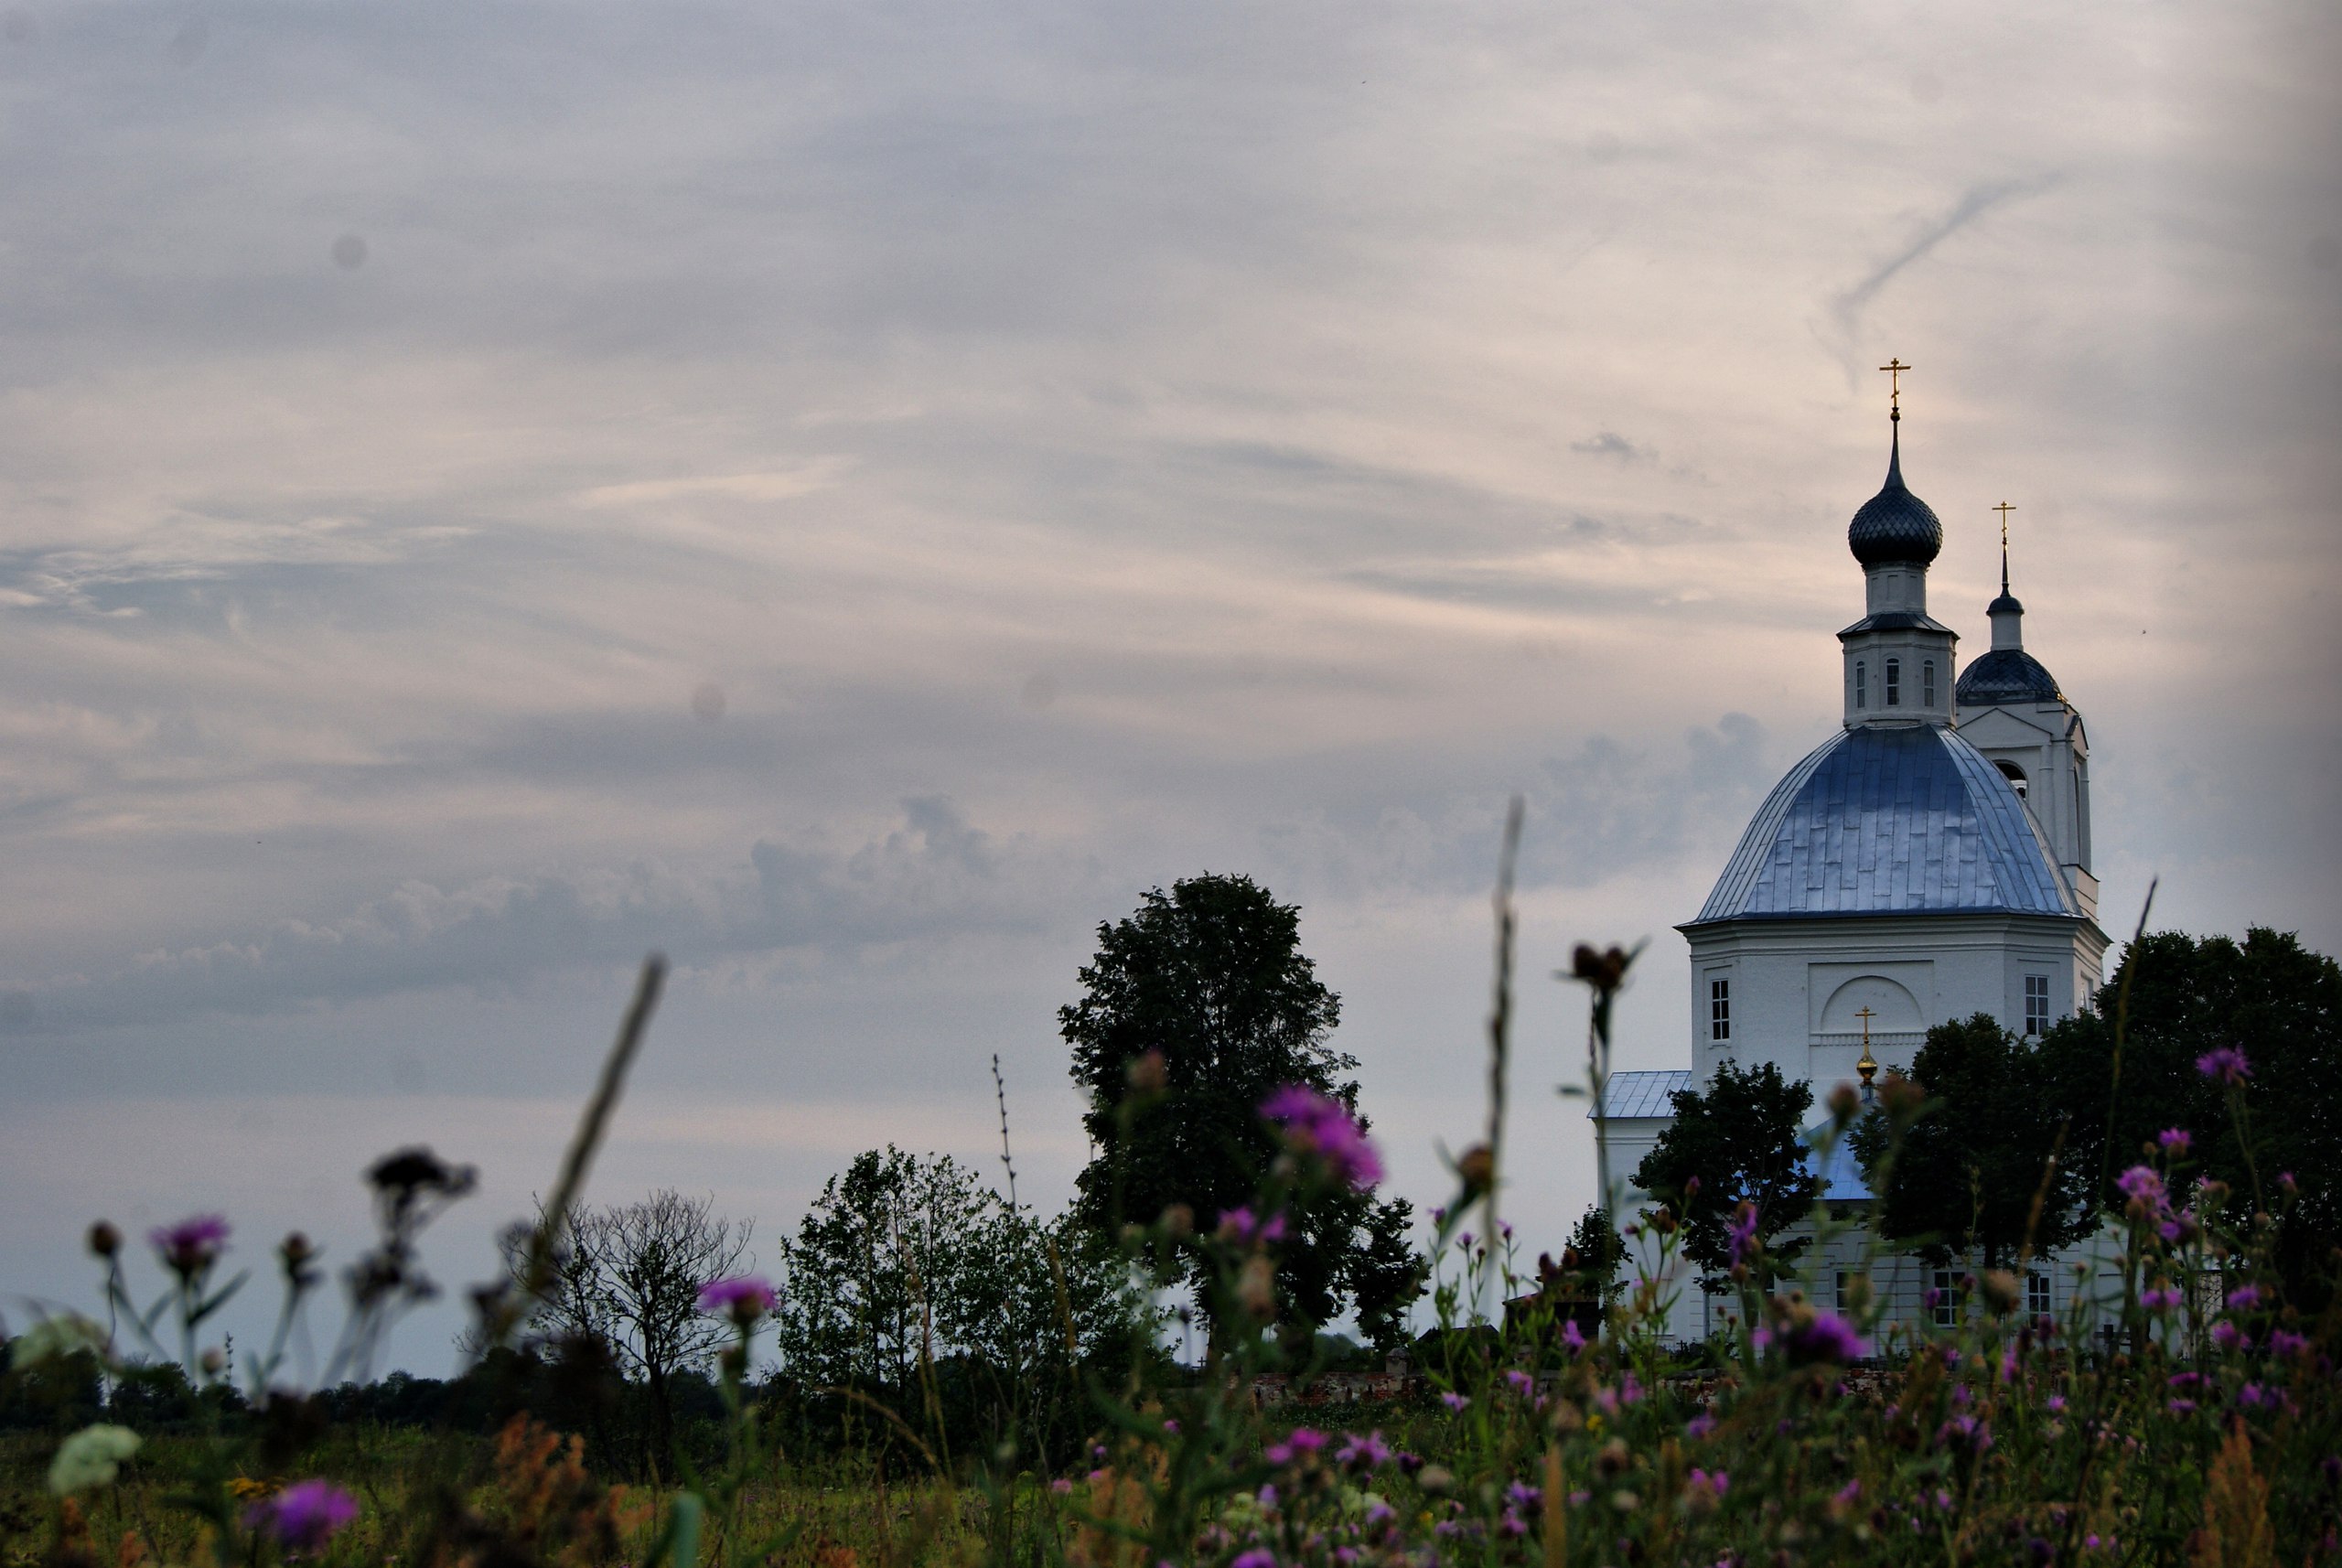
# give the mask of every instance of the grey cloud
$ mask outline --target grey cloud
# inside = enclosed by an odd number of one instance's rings
[[[1657,456],[1655,449],[1637,444],[1613,431],[1604,430],[1591,437],[1570,444],[1573,451],[1628,463],[1655,461]]]
[[[127,967],[16,988],[21,1002],[0,1011],[0,1026],[47,1033],[148,1023],[202,1013],[259,1015],[445,987],[506,989],[550,972],[619,965],[658,949],[690,965],[745,952],[809,948],[840,951],[920,938],[975,924],[999,929],[1033,929],[1041,896],[1029,858],[1004,869],[988,838],[940,797],[904,800],[901,825],[843,854],[760,841],[750,849],[746,874],[693,875],[651,862],[521,877],[497,876],[446,889],[414,881],[329,922],[292,921],[194,948],[144,953]]]

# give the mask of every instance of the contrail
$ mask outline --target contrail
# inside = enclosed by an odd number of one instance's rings
[[[1987,211],[2012,199],[2037,194],[2055,185],[2060,177],[2053,174],[1989,182],[1969,188],[1945,215],[1925,226],[1906,247],[1878,265],[1863,279],[1831,301],[1829,313],[1839,340],[1832,348],[1845,364],[1851,386],[1861,372],[1856,349],[1861,314],[1866,306],[1897,274],[1929,252],[1949,237]]]

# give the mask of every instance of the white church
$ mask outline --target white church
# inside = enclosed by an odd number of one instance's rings
[[[1988,1013],[2019,1034],[2035,1035],[2087,1003],[2099,986],[2107,940],[2096,922],[2087,738],[2080,714],[2022,641],[2023,606],[2008,592],[2004,512],[2002,593],[1987,607],[1992,648],[1958,671],[1956,633],[1928,613],[1927,575],[1942,544],[1942,524],[1901,477],[1898,408],[1894,409],[1886,482],[1853,517],[1847,542],[1864,576],[1864,614],[1842,631],[1842,725],[1795,766],[1762,802],[1696,918],[1679,927],[1691,947],[1692,1024],[1689,1070],[1616,1073],[1606,1087],[1611,1170],[1630,1175],[1670,1120],[1671,1096],[1729,1060],[1746,1069],[1771,1061],[1786,1079],[1810,1083],[1819,1104],[1833,1087],[1910,1065],[1930,1026]],[[1927,1298],[1952,1283],[1908,1256],[1882,1251],[1869,1283],[1896,1321],[1952,1311]],[[1731,1304],[1704,1294],[1692,1268],[1681,1271],[1671,1330],[1679,1338],[1703,1338]],[[2075,1284],[2071,1269],[2036,1263],[2026,1282],[2029,1307],[2063,1313]],[[1823,1202],[1862,1204],[1870,1197],[1850,1153],[1841,1149],[1823,1172]],[[1825,1306],[1861,1266],[1858,1235],[1820,1262],[1814,1277]],[[1629,1188],[1622,1213],[1649,1197]]]

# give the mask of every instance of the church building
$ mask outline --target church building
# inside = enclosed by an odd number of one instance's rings
[[[1992,647],[1959,671],[1956,632],[1928,613],[1928,574],[1942,545],[1942,523],[1902,478],[1898,407],[1893,411],[1885,484],[1854,512],[1846,540],[1864,577],[1863,615],[1841,631],[1842,723],[1779,781],[1758,808],[1698,915],[1678,928],[1690,944],[1692,1023],[1689,1070],[1614,1074],[1606,1094],[1612,1171],[1630,1176],[1671,1117],[1671,1096],[1730,1060],[1746,1070],[1768,1062],[1822,1099],[1838,1083],[1869,1082],[1881,1069],[1907,1069],[1931,1026],[1984,1013],[2027,1036],[2085,1005],[2099,987],[2107,940],[2096,922],[2097,882],[2092,874],[2087,734],[2080,714],[2022,640],[2023,607],[2008,590],[2004,511],[2002,593],[1986,607]],[[1883,1255],[1870,1283],[1902,1319],[1933,1309],[1925,1293],[1940,1284],[1912,1259]],[[1681,1337],[1700,1338],[1724,1304],[1704,1297],[1687,1271],[1671,1326]],[[1825,1202],[1869,1199],[1850,1153],[1841,1150],[1823,1173]],[[2027,1285],[2036,1309],[2062,1311],[2072,1280],[2040,1269]]]

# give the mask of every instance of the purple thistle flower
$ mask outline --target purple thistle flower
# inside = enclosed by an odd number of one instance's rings
[[[2198,1058],[2196,1064],[2199,1074],[2218,1080],[2229,1087],[2241,1087],[2251,1077],[2251,1064],[2241,1050],[2233,1047],[2220,1047]]]
[[[320,1478],[293,1484],[274,1497],[259,1501],[245,1512],[246,1527],[268,1531],[289,1554],[314,1554],[322,1551],[332,1537],[356,1519],[360,1508],[354,1497]]]
[[[1278,1125],[1288,1146],[1301,1153],[1315,1155],[1336,1179],[1359,1191],[1371,1188],[1381,1180],[1384,1167],[1363,1130],[1341,1102],[1302,1085],[1286,1085],[1272,1092],[1260,1108],[1261,1115]]]
[[[2169,1128],[2160,1133],[2157,1137],[2158,1146],[2168,1155],[2183,1157],[2188,1154],[2192,1145],[2192,1135],[2184,1129]]]
[[[2257,1285],[2245,1284],[2229,1293],[2228,1305],[2231,1311],[2246,1312],[2257,1309],[2262,1304],[2263,1293]]]
[[[189,1277],[209,1267],[224,1249],[231,1229],[226,1219],[219,1215],[194,1216],[169,1227],[159,1228],[149,1232],[149,1240],[161,1256],[166,1267],[183,1277]]]
[[[1587,1343],[1585,1337],[1574,1317],[1564,1321],[1561,1336],[1563,1344],[1573,1358],[1583,1352]]]
[[[1504,1382],[1515,1395],[1526,1398],[1533,1391],[1534,1379],[1525,1371],[1516,1369],[1508,1370],[1504,1375]]]
[[[2249,1347],[2250,1342],[2235,1324],[2229,1320],[2223,1319],[2214,1325],[2210,1331],[2210,1338],[2224,1351],[2233,1351]]]
[[[2159,1210],[2164,1207],[2167,1199],[2166,1188],[2161,1175],[2149,1166],[2142,1165],[2130,1167],[2116,1178],[2115,1186],[2126,1196]]]
[[[2175,1309],[2181,1303],[2181,1294],[2175,1287],[2151,1288],[2142,1292],[2140,1299],[2142,1306],[2150,1311],[2156,1312]]]
[[[1283,1210],[1273,1214],[1264,1222],[1260,1221],[1249,1206],[1220,1212],[1218,1224],[1219,1231],[1224,1238],[1244,1244],[1254,1242],[1271,1243],[1283,1240],[1287,1232],[1286,1219]]]
[[[2268,1348],[2272,1354],[2282,1359],[2289,1359],[2308,1348],[2311,1342],[2307,1337],[2289,1329],[2278,1328],[2271,1334]]]
[[[1730,1260],[1733,1266],[1740,1266],[1756,1249],[1759,1210],[1754,1201],[1743,1200],[1736,1212],[1729,1232]]]
[[[1375,1469],[1389,1462],[1392,1455],[1377,1430],[1365,1435],[1350,1434],[1336,1454],[1337,1462],[1348,1469]]]
[[[1441,1402],[1452,1412],[1460,1412],[1469,1406],[1470,1401],[1468,1397],[1457,1392],[1452,1391],[1441,1393]]]
[[[1273,1552],[1265,1548],[1254,1548],[1237,1556],[1230,1564],[1230,1568],[1278,1568],[1277,1560]]]
[[[768,1281],[753,1275],[709,1281],[699,1289],[697,1299],[699,1308],[704,1314],[729,1316],[747,1321],[778,1306],[778,1294]]]
[[[1818,1312],[1810,1322],[1791,1326],[1783,1337],[1784,1346],[1792,1362],[1837,1364],[1857,1359],[1864,1353],[1860,1338],[1851,1326],[1834,1313]]]
[[[1684,1430],[1687,1435],[1696,1440],[1703,1438],[1713,1432],[1717,1424],[1714,1417],[1704,1411],[1686,1423]]]

